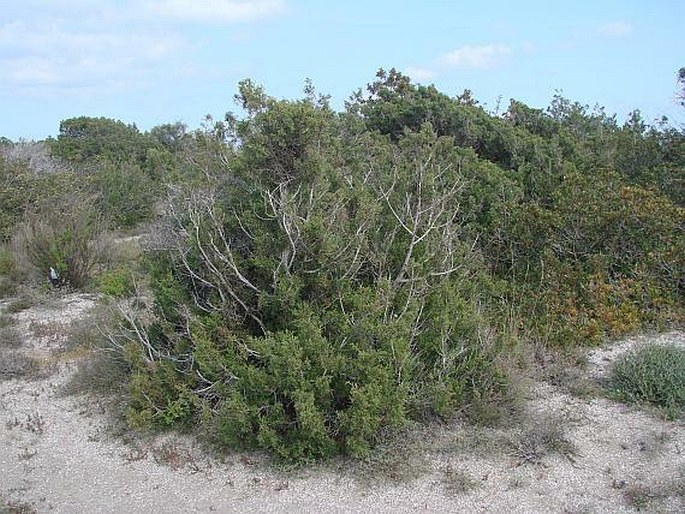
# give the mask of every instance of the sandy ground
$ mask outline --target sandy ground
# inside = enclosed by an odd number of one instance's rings
[[[59,352],[66,332],[58,327],[82,318],[97,302],[87,295],[69,295],[12,315],[15,328],[26,336],[22,350],[42,360],[53,372],[40,378],[0,380],[0,497],[7,505],[32,511],[61,513],[286,512],[570,512],[634,512],[639,508],[651,512],[685,512],[685,427],[682,422],[666,422],[652,414],[599,397],[581,399],[545,382],[533,386],[527,406],[531,426],[493,429],[475,428],[457,424],[438,429],[399,465],[404,471],[395,480],[392,473],[376,478],[346,465],[329,465],[292,473],[267,467],[259,455],[235,455],[218,459],[206,455],[191,439],[172,435],[126,443],[110,434],[108,416],[99,401],[85,397],[65,396],[60,390],[76,368],[79,354]],[[685,345],[685,333],[675,332],[633,338],[590,353],[588,374],[598,378],[617,355],[637,345],[660,341]],[[546,453],[525,433],[539,433],[545,425],[561,428],[560,450]]]

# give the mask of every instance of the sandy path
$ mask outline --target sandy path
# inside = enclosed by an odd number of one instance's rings
[[[684,512],[685,428],[682,423],[666,422],[638,410],[600,398],[585,400],[567,395],[549,384],[537,384],[527,405],[533,420],[552,416],[562,423],[568,440],[576,447],[573,455],[549,454],[537,464],[524,463],[511,453],[509,441],[521,436],[516,426],[508,430],[473,429],[463,426],[444,427],[423,448],[421,471],[415,479],[403,481],[359,479],[349,472],[336,471],[332,466],[294,473],[279,472],[261,465],[259,456],[231,456],[222,461],[206,456],[188,439],[173,435],[142,441],[135,448],[107,434],[107,417],[97,400],[62,396],[60,389],[75,368],[74,356],[54,356],[60,337],[39,337],[41,324],[76,320],[95,305],[94,299],[81,294],[63,297],[49,307],[38,307],[13,315],[17,329],[27,334],[26,351],[57,362],[57,372],[40,380],[0,380],[0,499],[31,505],[38,512],[73,513],[204,512],[634,512],[637,505],[656,512]],[[650,339],[637,338],[590,355],[593,372],[599,373],[614,354]],[[658,338],[685,345],[685,334],[674,332]],[[471,444],[472,436],[487,443]]]

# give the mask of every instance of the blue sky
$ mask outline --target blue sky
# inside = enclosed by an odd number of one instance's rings
[[[197,128],[206,114],[221,118],[226,111],[237,109],[232,100],[239,80],[249,77],[265,86],[268,93],[279,98],[299,98],[305,79],[310,77],[319,92],[331,95],[334,107],[340,108],[353,91],[373,80],[377,69],[394,67],[421,83],[432,83],[452,97],[470,88],[479,101],[494,111],[499,97],[504,110],[512,97],[533,107],[546,108],[556,91],[573,100],[592,105],[599,104],[622,119],[637,107],[649,121],[666,114],[677,128],[685,124],[685,109],[676,104],[676,71],[685,64],[685,4],[682,0],[452,1],[353,0],[330,2],[307,0],[14,0],[6,2],[0,14],[0,137],[38,139],[58,134],[60,120],[76,116],[103,116],[137,124],[140,130],[178,120]]]

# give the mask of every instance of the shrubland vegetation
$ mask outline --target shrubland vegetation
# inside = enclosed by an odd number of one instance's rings
[[[58,137],[41,144],[3,141],[0,164],[0,294],[9,295],[32,276],[43,279],[51,265],[57,269],[65,287],[98,289],[119,301],[119,322],[108,333],[108,346],[127,382],[128,422],[137,427],[201,427],[222,448],[263,448],[289,462],[341,455],[365,456],[383,435],[412,421],[448,419],[460,413],[478,422],[493,423],[512,412],[516,361],[529,344],[568,349],[645,328],[662,328],[682,323],[685,310],[685,133],[662,122],[649,126],[636,111],[625,121],[557,96],[547,110],[533,109],[513,99],[504,115],[489,114],[467,91],[453,99],[431,86],[415,85],[397,71],[380,71],[372,84],[354,94],[340,113],[308,83],[302,100],[276,100],[249,79],[241,83],[236,98],[245,115],[206,120],[205,128],[191,133],[179,122],[141,133],[136,127],[100,117],[63,120]],[[145,253],[134,262],[112,262],[107,232],[133,228],[147,231]]]

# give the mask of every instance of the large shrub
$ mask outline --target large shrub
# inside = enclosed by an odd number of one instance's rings
[[[461,208],[466,182],[463,167],[471,154],[457,149],[450,138],[439,138],[428,125],[396,142],[369,133],[337,138],[338,122],[323,101],[277,102],[267,98],[256,107],[261,91],[243,90],[251,117],[235,126],[243,149],[226,173],[201,191],[180,193],[172,204],[171,250],[152,259],[152,284],[156,294],[156,320],[133,338],[130,357],[133,367],[129,420],[137,424],[159,426],[207,421],[220,445],[266,448],[284,459],[297,460],[325,457],[337,453],[365,455],[381,428],[398,427],[411,418],[448,417],[473,402],[482,406],[491,393],[501,393],[506,381],[493,364],[497,343],[483,316],[487,276],[465,227]]]
[[[21,141],[0,146],[0,241],[8,241],[11,237],[24,214],[35,210],[36,206],[42,202],[51,202],[54,197],[62,194],[66,191],[82,191],[88,183],[81,177],[77,177],[57,160],[49,156],[47,146],[43,143]]]

